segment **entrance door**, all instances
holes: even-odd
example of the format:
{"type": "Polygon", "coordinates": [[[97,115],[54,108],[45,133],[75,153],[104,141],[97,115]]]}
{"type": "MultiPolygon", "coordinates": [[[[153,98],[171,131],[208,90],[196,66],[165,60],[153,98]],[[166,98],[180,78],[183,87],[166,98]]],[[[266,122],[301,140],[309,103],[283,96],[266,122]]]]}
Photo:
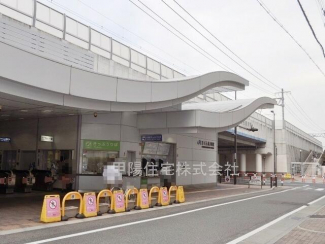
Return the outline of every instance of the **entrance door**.
{"type": "Polygon", "coordinates": [[[30,169],[33,164],[34,166],[32,167],[35,167],[36,152],[34,151],[21,151],[20,160],[18,169],[21,170],[28,170],[30,169]]]}
{"type": "Polygon", "coordinates": [[[16,169],[17,165],[17,151],[15,150],[7,150],[3,152],[3,160],[2,169],[5,170],[9,170],[16,169]]]}

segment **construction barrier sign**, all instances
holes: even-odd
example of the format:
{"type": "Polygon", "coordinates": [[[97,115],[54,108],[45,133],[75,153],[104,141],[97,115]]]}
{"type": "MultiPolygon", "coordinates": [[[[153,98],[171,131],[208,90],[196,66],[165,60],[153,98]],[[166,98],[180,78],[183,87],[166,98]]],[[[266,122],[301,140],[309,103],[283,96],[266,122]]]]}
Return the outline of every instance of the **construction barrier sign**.
{"type": "Polygon", "coordinates": [[[169,205],[169,195],[167,189],[167,187],[162,187],[160,190],[160,202],[162,206],[164,206],[169,205]]]}
{"type": "Polygon", "coordinates": [[[44,198],[41,215],[40,221],[45,223],[56,222],[61,221],[61,213],[60,200],[60,196],[58,195],[45,195],[44,198]]]}
{"type": "Polygon", "coordinates": [[[145,209],[149,208],[149,200],[148,193],[147,189],[140,189],[139,196],[138,194],[139,199],[138,197],[139,200],[137,205],[141,207],[141,209],[145,209]]]}
{"type": "Polygon", "coordinates": [[[97,216],[97,205],[96,196],[94,192],[89,192],[91,193],[84,193],[83,200],[83,213],[85,217],[92,217],[97,216]]]}
{"type": "Polygon", "coordinates": [[[176,196],[176,200],[178,203],[182,203],[185,202],[185,196],[183,186],[178,186],[176,196]]]}
{"type": "Polygon", "coordinates": [[[114,213],[125,212],[125,202],[124,197],[123,190],[118,190],[113,192],[113,200],[111,205],[111,209],[110,213],[114,213]]]}

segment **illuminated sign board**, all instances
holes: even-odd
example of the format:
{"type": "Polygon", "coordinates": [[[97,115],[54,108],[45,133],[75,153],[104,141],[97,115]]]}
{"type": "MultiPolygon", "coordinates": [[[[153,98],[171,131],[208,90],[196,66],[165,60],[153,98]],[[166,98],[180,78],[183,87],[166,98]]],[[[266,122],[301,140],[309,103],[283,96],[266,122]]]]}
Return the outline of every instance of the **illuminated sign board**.
{"type": "Polygon", "coordinates": [[[11,138],[5,137],[0,137],[0,142],[4,142],[9,143],[11,142],[11,138]]]}
{"type": "Polygon", "coordinates": [[[162,141],[162,135],[160,134],[154,134],[152,135],[142,135],[141,137],[141,141],[162,141]]]}
{"type": "Polygon", "coordinates": [[[51,136],[41,135],[41,141],[46,142],[53,142],[53,137],[51,136]]]}

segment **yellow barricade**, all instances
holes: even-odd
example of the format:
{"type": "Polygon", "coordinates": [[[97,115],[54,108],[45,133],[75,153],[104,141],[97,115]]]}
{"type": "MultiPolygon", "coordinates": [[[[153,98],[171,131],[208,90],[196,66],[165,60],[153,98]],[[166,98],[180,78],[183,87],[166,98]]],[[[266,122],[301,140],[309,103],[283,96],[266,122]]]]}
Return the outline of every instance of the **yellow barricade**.
{"type": "Polygon", "coordinates": [[[170,205],[174,203],[178,203],[176,202],[177,188],[178,190],[177,186],[171,186],[169,189],[169,197],[170,205]],[[173,196],[172,194],[174,191],[175,195],[173,196]],[[174,200],[174,201],[172,200],[173,198],[174,200]]]}
{"type": "Polygon", "coordinates": [[[96,196],[95,192],[90,192],[88,193],[84,193],[83,200],[82,208],[82,212],[85,217],[92,217],[97,216],[97,207],[96,196]]]}
{"type": "Polygon", "coordinates": [[[146,189],[140,189],[138,194],[137,201],[137,207],[140,209],[145,209],[149,208],[149,201],[148,190],[146,189]]]}
{"type": "Polygon", "coordinates": [[[75,217],[78,218],[84,218],[84,215],[82,213],[82,208],[83,206],[82,201],[82,197],[80,193],[78,192],[68,192],[64,197],[62,201],[61,219],[63,221],[69,220],[68,219],[68,218],[65,214],[65,202],[69,200],[79,200],[80,202],[78,212],[75,217]]]}
{"type": "Polygon", "coordinates": [[[107,206],[107,210],[106,212],[110,211],[109,210],[109,204],[107,203],[100,203],[100,198],[103,198],[110,197],[110,202],[112,202],[112,192],[109,190],[105,189],[105,190],[100,191],[97,197],[97,214],[98,216],[102,215],[102,211],[101,213],[100,208],[102,206],[107,206]]]}
{"type": "Polygon", "coordinates": [[[149,192],[149,207],[152,208],[153,206],[152,201],[153,199],[152,194],[157,193],[158,193],[157,199],[157,203],[154,205],[158,206],[162,206],[159,203],[159,198],[160,192],[158,187],[156,186],[155,186],[151,188],[149,192]]]}
{"type": "Polygon", "coordinates": [[[176,203],[181,203],[185,202],[185,195],[184,191],[183,186],[178,186],[176,194],[176,203]]]}
{"type": "Polygon", "coordinates": [[[159,191],[159,203],[162,207],[163,206],[169,205],[169,196],[168,192],[167,187],[161,187],[159,191]]]}
{"type": "Polygon", "coordinates": [[[109,213],[114,214],[114,213],[125,212],[125,201],[124,197],[123,190],[115,190],[113,193],[112,201],[111,203],[111,207],[109,211],[109,213]]]}
{"type": "Polygon", "coordinates": [[[40,221],[43,222],[48,223],[53,222],[57,222],[61,221],[60,196],[58,195],[45,195],[44,197],[41,215],[40,221]]]}
{"type": "Polygon", "coordinates": [[[130,189],[126,192],[125,197],[125,207],[126,211],[130,211],[131,209],[129,207],[130,195],[136,195],[136,198],[134,202],[134,209],[138,210],[142,209],[137,206],[138,193],[139,193],[137,189],[135,188],[131,189],[130,189]]]}

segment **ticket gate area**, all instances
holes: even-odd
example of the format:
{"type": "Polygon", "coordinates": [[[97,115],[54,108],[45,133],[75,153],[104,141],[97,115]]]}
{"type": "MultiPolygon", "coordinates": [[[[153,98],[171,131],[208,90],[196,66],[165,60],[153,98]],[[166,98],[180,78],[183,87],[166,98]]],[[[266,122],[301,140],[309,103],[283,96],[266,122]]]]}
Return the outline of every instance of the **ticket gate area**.
{"type": "Polygon", "coordinates": [[[13,193],[14,191],[15,186],[16,178],[15,174],[11,171],[7,170],[0,170],[0,193],[13,193]]]}
{"type": "Polygon", "coordinates": [[[32,190],[45,191],[52,191],[53,189],[53,184],[55,180],[53,176],[52,177],[52,172],[49,170],[41,170],[35,169],[31,171],[35,178],[35,184],[33,184],[32,190]]]}
{"type": "Polygon", "coordinates": [[[13,172],[16,176],[15,188],[15,192],[26,192],[24,193],[31,192],[32,190],[32,188],[35,182],[35,178],[31,171],[23,170],[14,170],[13,172]]]}

